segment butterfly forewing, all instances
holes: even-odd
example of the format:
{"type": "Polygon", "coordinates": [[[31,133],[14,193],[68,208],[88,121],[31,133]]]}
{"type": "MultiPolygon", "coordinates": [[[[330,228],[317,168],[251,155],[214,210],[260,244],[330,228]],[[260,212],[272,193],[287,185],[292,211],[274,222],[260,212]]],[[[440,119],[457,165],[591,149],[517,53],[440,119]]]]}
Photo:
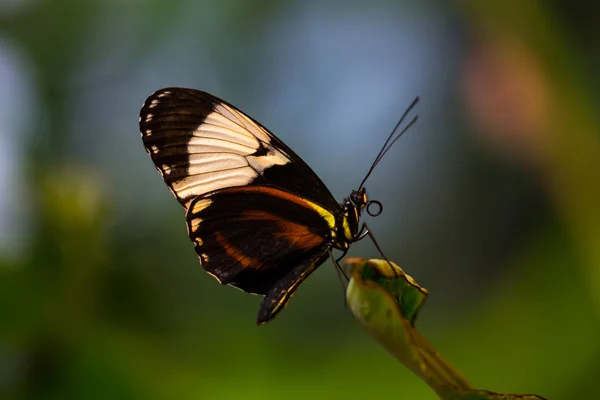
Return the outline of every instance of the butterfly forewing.
{"type": "Polygon", "coordinates": [[[293,151],[261,125],[228,103],[204,92],[192,89],[166,88],[153,93],[146,101],[140,113],[140,127],[144,145],[159,172],[179,202],[187,208],[191,200],[212,191],[231,187],[266,184],[275,186],[312,200],[334,211],[339,205],[319,178],[293,151]]]}

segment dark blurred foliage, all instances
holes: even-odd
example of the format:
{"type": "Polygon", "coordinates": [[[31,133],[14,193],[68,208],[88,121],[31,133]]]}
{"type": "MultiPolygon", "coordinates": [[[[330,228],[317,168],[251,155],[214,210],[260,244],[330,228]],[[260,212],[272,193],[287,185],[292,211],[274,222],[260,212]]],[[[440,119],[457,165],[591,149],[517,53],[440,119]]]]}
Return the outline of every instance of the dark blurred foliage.
{"type": "MultiPolygon", "coordinates": [[[[202,270],[186,235],[183,212],[164,185],[141,146],[137,124],[139,107],[152,90],[173,85],[200,88],[230,101],[271,129],[311,165],[340,200],[359,183],[388,132],[414,96],[421,95],[420,119],[378,167],[367,185],[370,196],[385,203],[384,215],[369,222],[386,253],[432,293],[418,324],[435,346],[477,386],[501,392],[534,392],[552,399],[599,398],[600,345],[600,138],[598,125],[599,7],[588,2],[442,1],[413,2],[303,1],[149,1],[0,0],[0,325],[0,398],[73,399],[385,398],[434,399],[434,394],[365,335],[344,307],[340,284],[328,262],[302,286],[282,316],[266,326],[253,325],[260,299],[219,285],[202,270]]],[[[378,256],[367,240],[353,247],[351,255],[378,256]]]]}

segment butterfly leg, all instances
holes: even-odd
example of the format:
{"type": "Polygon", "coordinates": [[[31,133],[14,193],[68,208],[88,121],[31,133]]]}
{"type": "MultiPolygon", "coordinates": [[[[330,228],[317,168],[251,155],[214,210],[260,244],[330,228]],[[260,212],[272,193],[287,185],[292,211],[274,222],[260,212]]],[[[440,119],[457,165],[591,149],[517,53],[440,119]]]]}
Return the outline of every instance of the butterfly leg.
{"type": "Polygon", "coordinates": [[[341,276],[342,276],[347,280],[345,281],[349,281],[349,279],[345,272],[339,263],[345,256],[347,253],[348,249],[344,250],[341,256],[336,259],[334,258],[333,253],[333,249],[329,249],[329,254],[332,261],[340,279],[341,281],[341,276]]]}
{"type": "Polygon", "coordinates": [[[353,240],[353,242],[359,241],[361,240],[369,234],[369,230],[365,223],[364,222],[359,232],[355,237],[353,240]]]}
{"type": "Polygon", "coordinates": [[[344,302],[344,307],[348,308],[347,307],[346,292],[346,284],[344,284],[350,280],[341,266],[340,267],[339,261],[344,257],[347,252],[347,250],[343,252],[342,256],[337,259],[334,258],[332,249],[329,249],[329,254],[334,266],[341,285],[344,302]],[[345,277],[346,282],[343,281],[345,277]]]}
{"type": "Polygon", "coordinates": [[[376,248],[384,260],[389,264],[392,271],[396,271],[393,266],[391,262],[383,252],[373,234],[366,223],[363,223],[363,226],[359,234],[358,236],[357,234],[358,240],[368,235],[374,244],[376,248]]]}

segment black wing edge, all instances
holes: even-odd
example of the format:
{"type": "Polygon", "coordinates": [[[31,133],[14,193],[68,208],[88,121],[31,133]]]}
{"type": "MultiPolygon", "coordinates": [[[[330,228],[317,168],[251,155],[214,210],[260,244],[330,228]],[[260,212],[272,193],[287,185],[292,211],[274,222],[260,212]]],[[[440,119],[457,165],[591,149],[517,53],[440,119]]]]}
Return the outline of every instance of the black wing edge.
{"type": "Polygon", "coordinates": [[[214,102],[209,94],[193,89],[170,87],[153,92],[145,101],[140,111],[139,126],[144,147],[167,186],[180,203],[185,208],[191,196],[183,198],[179,196],[173,187],[173,183],[185,178],[189,167],[189,155],[187,151],[187,146],[194,130],[203,123],[207,115],[213,112],[214,102]],[[164,171],[168,167],[168,174],[164,171]]]}
{"type": "Polygon", "coordinates": [[[257,318],[257,325],[262,325],[267,323],[273,319],[283,310],[302,282],[306,280],[310,274],[316,270],[328,257],[329,246],[325,245],[322,252],[319,252],[314,256],[306,260],[292,269],[288,274],[278,281],[274,287],[268,292],[261,303],[257,318]]]}

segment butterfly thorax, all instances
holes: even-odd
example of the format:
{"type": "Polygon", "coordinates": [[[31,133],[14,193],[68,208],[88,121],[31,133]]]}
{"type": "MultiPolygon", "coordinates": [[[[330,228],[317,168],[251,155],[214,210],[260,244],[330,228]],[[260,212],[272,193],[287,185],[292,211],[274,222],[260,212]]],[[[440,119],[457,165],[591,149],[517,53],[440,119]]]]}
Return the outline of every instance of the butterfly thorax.
{"type": "Polygon", "coordinates": [[[333,235],[333,246],[341,250],[347,249],[352,242],[356,241],[359,233],[359,223],[362,210],[366,207],[368,200],[366,192],[364,188],[357,191],[353,191],[349,197],[345,199],[341,205],[342,207],[339,213],[336,217],[336,226],[333,235]]]}

